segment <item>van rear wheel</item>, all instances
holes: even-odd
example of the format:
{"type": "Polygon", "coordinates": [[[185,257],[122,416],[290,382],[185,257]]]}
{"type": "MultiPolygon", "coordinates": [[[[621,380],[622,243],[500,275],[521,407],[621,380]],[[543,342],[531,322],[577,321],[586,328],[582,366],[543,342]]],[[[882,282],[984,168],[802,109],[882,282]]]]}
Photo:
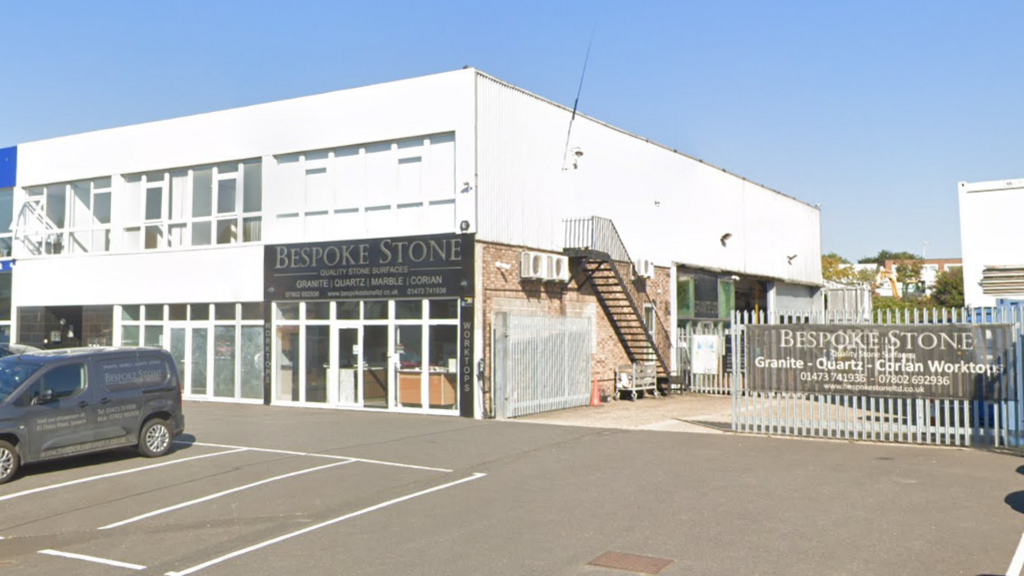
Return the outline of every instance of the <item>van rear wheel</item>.
{"type": "Polygon", "coordinates": [[[144,456],[152,458],[162,456],[168,453],[171,447],[172,433],[167,422],[157,417],[146,422],[141,429],[138,447],[139,452],[144,456]]]}
{"type": "Polygon", "coordinates": [[[18,453],[14,446],[8,442],[4,441],[0,441],[0,485],[12,479],[18,471],[20,460],[18,453]]]}

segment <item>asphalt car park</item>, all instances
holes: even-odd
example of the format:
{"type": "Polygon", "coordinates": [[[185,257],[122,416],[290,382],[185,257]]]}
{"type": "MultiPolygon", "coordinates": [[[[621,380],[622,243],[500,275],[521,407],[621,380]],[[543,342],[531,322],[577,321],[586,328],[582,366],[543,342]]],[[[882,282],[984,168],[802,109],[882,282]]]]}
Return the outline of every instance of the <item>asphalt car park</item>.
{"type": "Polygon", "coordinates": [[[629,574],[589,563],[611,550],[667,561],[661,575],[771,574],[1005,574],[1024,529],[1020,503],[1024,480],[1017,457],[969,450],[890,446],[667,432],[618,430],[438,417],[207,403],[186,405],[189,427],[169,456],[153,460],[136,457],[131,451],[105,453],[26,467],[20,477],[0,488],[0,574],[81,574],[249,575],[258,574],[629,574]]]}

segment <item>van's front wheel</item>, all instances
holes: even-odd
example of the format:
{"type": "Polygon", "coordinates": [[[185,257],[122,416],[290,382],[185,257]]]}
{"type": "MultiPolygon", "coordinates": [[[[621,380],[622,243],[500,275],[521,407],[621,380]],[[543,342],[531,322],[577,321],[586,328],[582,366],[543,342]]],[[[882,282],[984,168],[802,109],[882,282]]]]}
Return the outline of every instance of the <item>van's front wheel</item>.
{"type": "Polygon", "coordinates": [[[0,441],[0,484],[7,482],[13,478],[19,467],[20,459],[17,451],[13,445],[5,441],[0,441]]]}
{"type": "Polygon", "coordinates": [[[146,422],[141,429],[138,447],[139,452],[144,456],[152,458],[162,456],[168,453],[171,447],[172,433],[167,422],[157,417],[146,422]]]}

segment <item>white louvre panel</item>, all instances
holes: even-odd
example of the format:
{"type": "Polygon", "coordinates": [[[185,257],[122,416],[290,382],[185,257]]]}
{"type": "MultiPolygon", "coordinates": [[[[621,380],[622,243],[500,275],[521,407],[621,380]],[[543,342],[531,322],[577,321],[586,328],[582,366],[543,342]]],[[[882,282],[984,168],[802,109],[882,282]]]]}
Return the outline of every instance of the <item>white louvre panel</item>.
{"type": "Polygon", "coordinates": [[[548,279],[557,282],[568,282],[570,278],[569,263],[568,257],[557,255],[549,255],[548,272],[548,279]]]}
{"type": "Polygon", "coordinates": [[[520,278],[526,280],[543,280],[547,279],[547,273],[548,255],[536,252],[525,251],[521,253],[520,270],[520,278]]]}
{"type": "Polygon", "coordinates": [[[653,264],[650,260],[643,259],[635,261],[635,266],[637,277],[648,278],[652,278],[654,274],[654,268],[653,264]]]}
{"type": "Polygon", "coordinates": [[[992,296],[1024,296],[1024,265],[1020,266],[998,266],[986,267],[983,271],[981,285],[984,294],[992,296]]]}

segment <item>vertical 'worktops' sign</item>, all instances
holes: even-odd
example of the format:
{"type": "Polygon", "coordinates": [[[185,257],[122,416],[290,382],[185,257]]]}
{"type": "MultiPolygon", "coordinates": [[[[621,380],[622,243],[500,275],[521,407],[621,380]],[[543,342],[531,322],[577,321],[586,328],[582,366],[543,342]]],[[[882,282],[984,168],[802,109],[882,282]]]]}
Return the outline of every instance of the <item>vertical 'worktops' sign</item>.
{"type": "Polygon", "coordinates": [[[1016,367],[1015,350],[1010,325],[991,324],[987,325],[871,325],[848,326],[820,325],[746,326],[747,386],[749,390],[893,397],[917,397],[963,399],[1000,399],[1015,398],[1015,380],[1009,372],[1016,367]]]}
{"type": "Polygon", "coordinates": [[[472,295],[473,235],[434,235],[427,236],[277,245],[265,245],[265,289],[269,300],[321,300],[464,297],[472,295]]]}

